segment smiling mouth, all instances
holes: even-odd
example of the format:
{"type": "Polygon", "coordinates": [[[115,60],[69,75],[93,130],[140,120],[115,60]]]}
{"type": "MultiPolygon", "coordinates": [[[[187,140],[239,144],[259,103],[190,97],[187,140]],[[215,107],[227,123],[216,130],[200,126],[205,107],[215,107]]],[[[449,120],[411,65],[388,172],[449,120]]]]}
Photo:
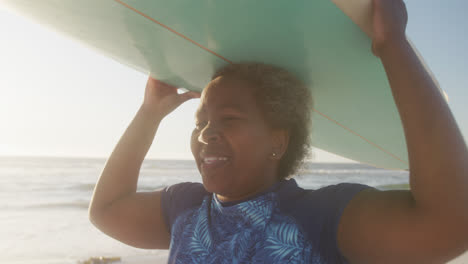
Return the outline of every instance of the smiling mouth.
{"type": "Polygon", "coordinates": [[[226,161],[229,159],[226,157],[207,157],[203,158],[203,160],[204,165],[205,164],[209,164],[208,165],[226,161]]]}
{"type": "Polygon", "coordinates": [[[228,157],[222,156],[207,156],[209,157],[204,157],[202,158],[201,167],[204,169],[216,169],[222,167],[228,163],[230,159],[228,157]]]}

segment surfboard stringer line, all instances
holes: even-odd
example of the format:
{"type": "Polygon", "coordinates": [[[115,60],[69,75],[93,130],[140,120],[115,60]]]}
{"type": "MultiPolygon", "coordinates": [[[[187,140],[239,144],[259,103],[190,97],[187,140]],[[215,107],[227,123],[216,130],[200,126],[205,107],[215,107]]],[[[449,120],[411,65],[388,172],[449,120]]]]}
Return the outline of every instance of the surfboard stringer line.
{"type": "MultiPolygon", "coordinates": [[[[233,64],[233,62],[215,52],[204,46],[175,30],[160,22],[128,4],[120,0],[113,0],[128,9],[161,26],[171,32],[188,41],[204,50],[225,61],[228,63],[233,64]]],[[[313,108],[314,113],[315,112],[344,129],[350,133],[360,138],[369,144],[383,152],[393,158],[407,165],[408,163],[394,154],[368,139],[361,135],[355,131],[347,127],[336,120],[313,108]]],[[[375,167],[375,165],[371,165],[375,167]]]]}

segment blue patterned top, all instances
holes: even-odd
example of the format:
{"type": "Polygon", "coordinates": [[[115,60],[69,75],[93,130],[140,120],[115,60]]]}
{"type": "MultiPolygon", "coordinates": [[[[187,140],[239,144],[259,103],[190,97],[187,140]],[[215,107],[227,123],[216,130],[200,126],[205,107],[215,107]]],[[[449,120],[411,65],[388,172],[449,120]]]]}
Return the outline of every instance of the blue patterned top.
{"type": "Polygon", "coordinates": [[[347,263],[337,247],[336,234],[339,221],[343,210],[352,197],[367,186],[355,184],[339,184],[315,190],[305,190],[297,186],[296,180],[283,180],[265,192],[249,199],[232,203],[224,203],[218,200],[216,195],[206,192],[201,183],[182,183],[165,188],[162,197],[162,206],[165,219],[171,234],[169,263],[332,263],[347,263]]]}

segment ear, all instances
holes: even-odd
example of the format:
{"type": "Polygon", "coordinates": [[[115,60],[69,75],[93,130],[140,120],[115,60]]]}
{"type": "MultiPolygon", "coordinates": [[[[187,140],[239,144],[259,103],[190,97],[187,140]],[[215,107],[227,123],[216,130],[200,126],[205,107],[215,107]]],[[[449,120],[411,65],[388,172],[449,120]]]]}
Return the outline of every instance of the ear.
{"type": "Polygon", "coordinates": [[[285,129],[276,129],[272,131],[272,154],[271,159],[273,159],[280,160],[286,151],[289,143],[289,133],[290,132],[285,129]]]}

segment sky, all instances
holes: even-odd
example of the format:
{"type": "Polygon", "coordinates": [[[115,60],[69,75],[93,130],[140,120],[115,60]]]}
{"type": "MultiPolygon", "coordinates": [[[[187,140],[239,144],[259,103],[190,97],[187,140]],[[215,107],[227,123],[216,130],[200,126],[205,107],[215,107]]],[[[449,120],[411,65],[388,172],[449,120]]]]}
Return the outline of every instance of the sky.
{"type": "MultiPolygon", "coordinates": [[[[9,12],[0,7],[0,89],[0,155],[78,157],[108,157],[121,136],[141,105],[147,76],[101,55],[81,44],[30,21],[9,12]]],[[[449,104],[465,139],[468,139],[468,50],[468,17],[464,15],[468,7],[468,2],[464,0],[406,0],[409,16],[407,34],[420,52],[450,99],[449,104]]],[[[189,144],[190,134],[193,127],[193,115],[198,102],[194,100],[183,105],[163,120],[147,158],[170,159],[192,159],[189,144]]],[[[313,160],[320,162],[349,162],[351,161],[320,150],[313,149],[313,160]]]]}

